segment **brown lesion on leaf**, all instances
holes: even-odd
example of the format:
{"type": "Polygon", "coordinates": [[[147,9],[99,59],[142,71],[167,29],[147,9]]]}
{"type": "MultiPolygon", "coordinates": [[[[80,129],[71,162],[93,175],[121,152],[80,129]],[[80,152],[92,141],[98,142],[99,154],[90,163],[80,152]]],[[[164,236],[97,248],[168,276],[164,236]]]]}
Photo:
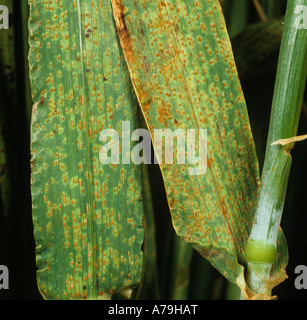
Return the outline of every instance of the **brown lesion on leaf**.
{"type": "Polygon", "coordinates": [[[123,47],[126,57],[129,62],[131,62],[135,59],[133,57],[132,40],[128,30],[126,22],[125,9],[124,5],[123,5],[121,0],[112,0],[113,12],[118,32],[122,47],[123,47]]]}
{"type": "Polygon", "coordinates": [[[170,109],[171,107],[167,105],[162,101],[160,105],[157,110],[159,115],[158,118],[159,122],[162,124],[166,124],[166,121],[172,119],[172,114],[171,116],[170,109]]]}
{"type": "Polygon", "coordinates": [[[38,105],[39,103],[37,102],[35,103],[34,104],[32,108],[32,123],[33,125],[36,121],[37,111],[38,105]]]}
{"type": "MultiPolygon", "coordinates": [[[[115,21],[120,41],[121,45],[122,46],[127,63],[132,82],[135,87],[134,78],[133,80],[132,73],[130,67],[135,61],[135,53],[133,47],[133,41],[131,38],[127,25],[126,17],[125,12],[125,8],[121,0],[111,0],[112,5],[113,9],[113,14],[115,21]]],[[[139,102],[145,114],[150,108],[150,101],[146,100],[147,95],[141,90],[136,90],[136,87],[135,90],[139,102]],[[145,100],[145,104],[144,103],[145,100]]],[[[149,68],[149,66],[146,67],[149,68]]]]}

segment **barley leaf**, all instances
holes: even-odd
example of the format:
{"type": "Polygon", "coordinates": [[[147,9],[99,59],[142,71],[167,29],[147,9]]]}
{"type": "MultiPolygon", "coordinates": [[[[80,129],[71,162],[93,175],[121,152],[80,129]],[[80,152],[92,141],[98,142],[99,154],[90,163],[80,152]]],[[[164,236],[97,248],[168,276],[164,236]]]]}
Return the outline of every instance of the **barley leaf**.
{"type": "MultiPolygon", "coordinates": [[[[110,0],[79,1],[63,0],[40,1],[29,0],[30,8],[29,32],[30,36],[30,51],[29,55],[32,96],[34,103],[31,128],[31,150],[33,219],[36,244],[37,274],[39,290],[46,299],[95,299],[102,298],[132,287],[140,281],[142,268],[142,254],[141,247],[143,239],[141,188],[141,167],[133,164],[102,164],[98,155],[103,143],[99,141],[100,131],[109,128],[121,133],[122,121],[130,121],[131,131],[137,126],[137,101],[132,88],[126,64],[119,43],[113,18],[110,0]]],[[[123,154],[119,148],[119,159],[123,154]]]]}
{"type": "MultiPolygon", "coordinates": [[[[151,135],[155,141],[155,129],[184,129],[207,129],[207,172],[199,175],[191,175],[189,170],[194,166],[187,161],[187,147],[185,164],[180,164],[176,160],[179,153],[174,142],[174,164],[168,164],[162,159],[160,164],[172,217],[173,224],[177,234],[196,249],[205,257],[230,281],[236,282],[243,269],[245,263],[244,250],[251,228],[257,199],[259,180],[259,169],[245,101],[238,77],[229,39],[220,6],[217,0],[205,1],[144,1],[112,0],[115,19],[132,80],[151,135]]],[[[167,147],[165,140],[162,147],[167,147]]]]}

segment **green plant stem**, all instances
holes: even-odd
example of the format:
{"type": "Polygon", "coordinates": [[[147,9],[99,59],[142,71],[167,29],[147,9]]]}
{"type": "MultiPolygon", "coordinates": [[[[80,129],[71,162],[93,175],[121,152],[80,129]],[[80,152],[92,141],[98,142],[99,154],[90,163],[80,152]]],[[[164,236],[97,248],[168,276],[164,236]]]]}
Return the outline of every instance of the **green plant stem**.
{"type": "Polygon", "coordinates": [[[232,6],[230,10],[230,18],[228,26],[228,31],[231,38],[240,32],[247,26],[248,22],[248,13],[250,4],[251,4],[249,0],[233,0],[232,2],[232,6]]]}
{"type": "Polygon", "coordinates": [[[261,21],[267,21],[267,17],[260,3],[259,4],[259,0],[253,0],[254,5],[257,11],[259,17],[261,21]]]}
{"type": "MultiPolygon", "coordinates": [[[[155,239],[156,233],[155,220],[151,186],[150,185],[150,177],[149,170],[148,166],[143,164],[142,167],[142,178],[143,192],[144,214],[144,231],[145,229],[144,237],[144,262],[142,280],[135,298],[137,300],[146,298],[147,299],[160,299],[160,294],[158,278],[157,255],[157,251],[155,239]]],[[[143,128],[144,127],[143,118],[142,119],[143,128]]]]}
{"type": "Polygon", "coordinates": [[[277,238],[285,200],[292,159],[289,151],[294,147],[294,143],[283,145],[272,145],[276,140],[296,137],[298,127],[306,81],[307,67],[307,30],[302,27],[302,12],[296,11],[299,6],[307,6],[307,0],[292,0],[288,2],[285,19],[275,86],[272,107],[270,124],[259,198],[253,226],[246,250],[246,257],[248,264],[248,272],[247,279],[249,288],[256,293],[270,294],[270,290],[263,285],[269,276],[276,254],[277,238]]]}
{"type": "Polygon", "coordinates": [[[261,3],[261,4],[263,8],[266,13],[266,15],[269,19],[273,17],[279,17],[284,14],[282,13],[284,5],[286,0],[262,0],[261,3]]]}
{"type": "Polygon", "coordinates": [[[225,299],[228,300],[239,300],[240,298],[240,292],[239,288],[235,284],[228,282],[227,284],[226,291],[226,295],[225,299]]]}
{"type": "Polygon", "coordinates": [[[207,300],[211,299],[212,295],[211,296],[214,279],[214,269],[210,263],[205,259],[196,251],[194,251],[191,261],[190,274],[189,295],[189,299],[194,300],[207,300]]]}
{"type": "Polygon", "coordinates": [[[190,245],[186,243],[176,235],[174,235],[174,241],[173,256],[169,284],[169,299],[174,300],[186,300],[188,297],[188,290],[190,279],[189,281],[190,273],[190,266],[192,257],[193,249],[190,245]]]}

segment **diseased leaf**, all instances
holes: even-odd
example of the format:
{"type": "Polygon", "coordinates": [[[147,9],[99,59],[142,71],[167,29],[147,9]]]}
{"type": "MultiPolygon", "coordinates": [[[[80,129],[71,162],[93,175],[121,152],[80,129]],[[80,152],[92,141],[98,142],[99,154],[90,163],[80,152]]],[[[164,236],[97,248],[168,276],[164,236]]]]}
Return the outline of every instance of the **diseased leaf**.
{"type": "Polygon", "coordinates": [[[174,227],[178,235],[188,242],[213,264],[229,281],[236,283],[245,263],[244,250],[250,231],[257,199],[259,180],[258,164],[245,101],[241,88],[225,24],[219,3],[215,0],[191,1],[179,0],[175,2],[148,0],[144,1],[112,0],[115,19],[132,80],[149,129],[153,138],[155,129],[169,128],[173,132],[177,129],[207,129],[208,134],[207,149],[207,170],[204,175],[189,175],[190,164],[177,164],[175,155],[173,164],[160,163],[174,227]]]}
{"type": "Polygon", "coordinates": [[[142,255],[141,246],[143,241],[141,187],[141,167],[133,164],[102,164],[99,160],[99,151],[103,143],[99,141],[100,131],[109,128],[116,130],[120,134],[122,127],[122,121],[130,121],[131,131],[137,126],[137,101],[132,89],[126,64],[119,43],[113,18],[110,0],[79,1],[63,0],[38,1],[29,0],[30,6],[29,30],[30,34],[30,75],[33,101],[34,103],[31,130],[31,151],[33,218],[38,270],[37,274],[39,290],[46,299],[98,299],[136,285],[141,278],[142,264],[142,255]]]}

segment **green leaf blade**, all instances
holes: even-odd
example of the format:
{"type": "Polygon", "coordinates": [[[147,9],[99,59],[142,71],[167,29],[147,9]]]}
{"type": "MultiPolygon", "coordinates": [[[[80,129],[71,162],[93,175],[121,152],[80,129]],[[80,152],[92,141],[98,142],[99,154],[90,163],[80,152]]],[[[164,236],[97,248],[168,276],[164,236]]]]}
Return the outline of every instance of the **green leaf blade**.
{"type": "Polygon", "coordinates": [[[141,168],[131,164],[122,165],[118,164],[103,165],[99,159],[99,151],[102,144],[99,140],[100,131],[110,127],[121,133],[121,121],[130,121],[131,130],[137,126],[137,102],[130,83],[128,71],[119,45],[109,1],[50,1],[46,4],[39,1],[31,0],[30,5],[30,55],[30,77],[34,104],[31,131],[31,150],[33,218],[38,270],[38,286],[45,299],[97,299],[126,289],[136,285],[140,281],[142,266],[142,254],[141,247],[143,239],[141,189],[141,168]]]}
{"type": "Polygon", "coordinates": [[[245,261],[244,250],[251,227],[258,194],[259,178],[258,164],[244,97],[240,85],[225,24],[218,1],[177,1],[175,5],[165,1],[148,1],[140,3],[136,1],[112,0],[116,23],[135,89],[152,137],[155,129],[208,129],[208,156],[207,171],[204,175],[190,176],[187,165],[160,163],[175,231],[186,241],[191,244],[217,268],[229,280],[235,283],[245,261]]]}

